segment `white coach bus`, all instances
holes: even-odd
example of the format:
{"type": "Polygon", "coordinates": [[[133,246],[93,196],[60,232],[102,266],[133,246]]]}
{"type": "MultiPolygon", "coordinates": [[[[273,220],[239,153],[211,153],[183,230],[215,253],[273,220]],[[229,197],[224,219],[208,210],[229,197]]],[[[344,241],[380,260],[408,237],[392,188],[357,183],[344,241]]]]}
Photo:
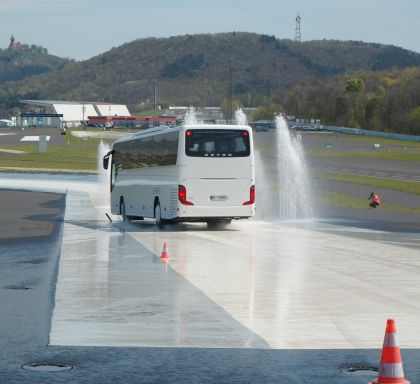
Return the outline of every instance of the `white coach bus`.
{"type": "Polygon", "coordinates": [[[171,128],[164,126],[149,129],[119,140],[114,143],[112,149],[104,158],[103,163],[105,170],[110,165],[111,213],[122,215],[124,220],[131,219],[155,218],[157,225],[161,227],[167,222],[207,222],[209,225],[222,222],[228,223],[233,219],[241,219],[253,217],[255,209],[255,183],[252,129],[248,126],[230,125],[189,125],[171,128]]]}

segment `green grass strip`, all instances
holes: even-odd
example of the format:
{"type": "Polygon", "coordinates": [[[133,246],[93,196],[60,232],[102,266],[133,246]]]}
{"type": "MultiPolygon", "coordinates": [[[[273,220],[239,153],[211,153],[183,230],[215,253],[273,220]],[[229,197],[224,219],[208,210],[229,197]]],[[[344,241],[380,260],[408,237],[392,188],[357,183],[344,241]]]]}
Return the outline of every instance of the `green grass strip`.
{"type": "MultiPolygon", "coordinates": [[[[337,207],[350,208],[368,208],[368,203],[369,203],[367,199],[361,199],[344,193],[327,190],[326,189],[316,188],[314,191],[315,199],[315,203],[324,205],[328,205],[337,207]]],[[[420,208],[411,208],[398,205],[394,204],[381,204],[380,209],[392,211],[409,212],[420,212],[420,208]]]]}
{"type": "Polygon", "coordinates": [[[398,160],[410,162],[420,162],[420,153],[394,152],[390,152],[382,150],[362,151],[343,151],[332,149],[312,149],[306,152],[311,156],[321,158],[360,158],[377,159],[394,160],[398,160]]]}
{"type": "Polygon", "coordinates": [[[340,173],[324,172],[315,172],[313,177],[320,179],[354,184],[365,185],[404,192],[412,193],[420,196],[420,182],[401,180],[385,178],[381,178],[369,176],[361,176],[344,174],[340,173]]]}
{"type": "Polygon", "coordinates": [[[348,135],[340,135],[339,140],[351,141],[372,143],[373,144],[378,143],[382,145],[393,145],[403,147],[420,149],[420,142],[411,141],[394,139],[389,138],[375,137],[368,136],[348,135]]]}
{"type": "Polygon", "coordinates": [[[21,154],[8,154],[0,153],[0,167],[34,168],[51,169],[90,170],[96,170],[97,166],[97,151],[100,140],[91,140],[87,141],[79,140],[70,140],[69,144],[62,146],[57,146],[49,145],[46,153],[39,153],[38,145],[3,146],[1,148],[25,151],[27,153],[21,154]]]}

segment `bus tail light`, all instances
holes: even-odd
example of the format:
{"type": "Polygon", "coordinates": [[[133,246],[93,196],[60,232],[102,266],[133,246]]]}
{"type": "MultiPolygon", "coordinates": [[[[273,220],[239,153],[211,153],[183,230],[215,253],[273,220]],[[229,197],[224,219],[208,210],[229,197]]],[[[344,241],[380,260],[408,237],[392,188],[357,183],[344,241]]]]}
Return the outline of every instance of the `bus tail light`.
{"type": "Polygon", "coordinates": [[[251,186],[250,191],[250,199],[242,204],[245,205],[251,205],[255,203],[255,186],[253,186],[255,185],[251,186]]]}
{"type": "Polygon", "coordinates": [[[186,187],[182,185],[179,185],[178,188],[178,198],[181,204],[186,205],[194,205],[192,202],[188,201],[187,200],[187,196],[186,187]]]}

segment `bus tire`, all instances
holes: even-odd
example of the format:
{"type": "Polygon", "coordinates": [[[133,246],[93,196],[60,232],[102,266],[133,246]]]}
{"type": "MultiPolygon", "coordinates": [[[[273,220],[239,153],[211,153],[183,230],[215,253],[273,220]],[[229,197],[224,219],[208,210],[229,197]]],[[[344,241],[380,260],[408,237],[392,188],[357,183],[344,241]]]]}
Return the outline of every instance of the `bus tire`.
{"type": "Polygon", "coordinates": [[[160,228],[163,228],[164,224],[164,220],[162,218],[161,213],[161,209],[160,202],[158,201],[155,206],[154,212],[156,221],[156,225],[160,228]]]}

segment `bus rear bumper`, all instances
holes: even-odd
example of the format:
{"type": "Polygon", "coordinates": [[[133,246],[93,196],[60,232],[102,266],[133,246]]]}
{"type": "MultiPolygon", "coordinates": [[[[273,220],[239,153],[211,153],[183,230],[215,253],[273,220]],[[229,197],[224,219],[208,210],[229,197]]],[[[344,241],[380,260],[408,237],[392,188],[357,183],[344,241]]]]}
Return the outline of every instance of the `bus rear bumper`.
{"type": "Polygon", "coordinates": [[[180,208],[179,221],[208,221],[222,219],[243,219],[253,217],[255,210],[254,205],[247,206],[219,207],[210,206],[212,207],[198,206],[189,206],[185,208],[180,208]]]}

